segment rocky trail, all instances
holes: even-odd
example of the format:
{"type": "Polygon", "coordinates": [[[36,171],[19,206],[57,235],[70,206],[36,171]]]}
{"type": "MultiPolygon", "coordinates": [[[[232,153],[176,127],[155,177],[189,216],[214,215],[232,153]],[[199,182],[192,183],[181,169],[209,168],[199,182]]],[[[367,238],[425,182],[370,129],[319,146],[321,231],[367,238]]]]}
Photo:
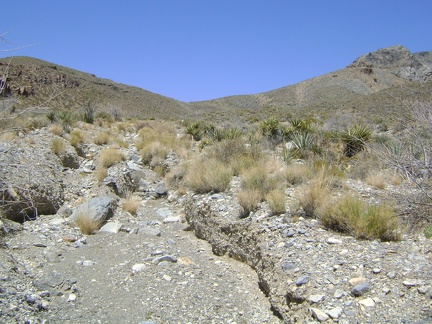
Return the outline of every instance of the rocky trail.
{"type": "MultiPolygon", "coordinates": [[[[24,135],[18,142],[0,143],[0,164],[10,166],[3,177],[18,188],[25,186],[18,181],[27,181],[27,188],[40,188],[32,193],[32,203],[37,203],[37,193],[64,202],[52,213],[42,198],[40,204],[47,212],[22,225],[5,220],[0,225],[5,234],[0,252],[0,318],[2,323],[278,323],[412,323],[423,324],[432,322],[432,242],[422,234],[403,235],[401,242],[361,241],[349,236],[325,230],[317,220],[293,216],[289,210],[283,215],[271,216],[265,204],[245,219],[240,219],[236,195],[239,189],[239,178],[233,177],[229,191],[216,194],[177,194],[170,192],[156,174],[142,163],[133,144],[136,134],[125,134],[124,138],[130,145],[124,149],[125,160],[110,167],[106,178],[100,184],[95,177],[95,166],[102,147],[94,144],[85,144],[79,157],[70,146],[61,157],[50,153],[49,142],[55,136],[43,128],[24,135]],[[102,217],[108,222],[93,235],[85,235],[69,221],[81,210],[102,217]],[[132,189],[141,199],[135,216],[121,209],[120,193],[132,189]],[[31,151],[38,157],[37,161],[27,159],[23,154],[31,151]]],[[[295,198],[295,188],[286,188],[286,197],[291,203],[295,198]]],[[[166,163],[178,163],[172,155],[166,163]]]]}

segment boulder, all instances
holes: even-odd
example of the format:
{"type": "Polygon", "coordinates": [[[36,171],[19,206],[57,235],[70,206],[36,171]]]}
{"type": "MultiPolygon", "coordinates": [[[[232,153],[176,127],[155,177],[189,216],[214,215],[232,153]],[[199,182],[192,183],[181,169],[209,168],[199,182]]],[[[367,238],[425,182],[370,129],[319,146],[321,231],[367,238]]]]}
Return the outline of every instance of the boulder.
{"type": "Polygon", "coordinates": [[[64,197],[64,193],[61,168],[58,164],[56,158],[49,149],[37,143],[28,143],[23,141],[19,143],[0,143],[0,205],[1,211],[4,217],[12,220],[21,222],[35,217],[41,214],[55,214],[63,203],[64,197]]]}
{"type": "Polygon", "coordinates": [[[117,199],[107,195],[93,198],[85,202],[79,206],[74,210],[72,214],[69,218],[69,221],[74,222],[76,218],[80,215],[85,214],[91,221],[98,222],[104,222],[113,216],[115,209],[117,205],[117,199]]]}

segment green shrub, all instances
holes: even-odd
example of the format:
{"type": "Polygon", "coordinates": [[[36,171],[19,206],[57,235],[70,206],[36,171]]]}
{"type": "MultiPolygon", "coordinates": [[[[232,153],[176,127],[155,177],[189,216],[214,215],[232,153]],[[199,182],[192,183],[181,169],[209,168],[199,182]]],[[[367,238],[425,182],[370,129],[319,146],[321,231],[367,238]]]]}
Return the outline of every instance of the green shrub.
{"type": "Polygon", "coordinates": [[[429,239],[432,238],[432,225],[427,225],[424,229],[424,233],[425,237],[429,239]]]}
{"type": "Polygon", "coordinates": [[[317,214],[318,218],[325,227],[339,231],[349,233],[360,239],[380,239],[384,241],[395,241],[400,239],[399,224],[397,216],[392,209],[385,205],[369,205],[360,200],[350,196],[346,196],[335,203],[326,203],[321,205],[317,210],[317,214]]]}
{"type": "Polygon", "coordinates": [[[276,138],[279,134],[279,130],[280,122],[277,118],[273,117],[270,117],[260,123],[260,128],[261,132],[265,137],[270,138],[276,138]]]}
{"type": "Polygon", "coordinates": [[[372,137],[372,131],[365,126],[355,124],[352,128],[347,129],[346,131],[341,134],[341,138],[345,145],[344,156],[351,157],[365,149],[367,143],[372,137]]]}
{"type": "Polygon", "coordinates": [[[186,126],[185,133],[190,135],[194,138],[193,139],[197,141],[201,139],[202,135],[201,132],[201,124],[198,122],[194,122],[186,126]]]}

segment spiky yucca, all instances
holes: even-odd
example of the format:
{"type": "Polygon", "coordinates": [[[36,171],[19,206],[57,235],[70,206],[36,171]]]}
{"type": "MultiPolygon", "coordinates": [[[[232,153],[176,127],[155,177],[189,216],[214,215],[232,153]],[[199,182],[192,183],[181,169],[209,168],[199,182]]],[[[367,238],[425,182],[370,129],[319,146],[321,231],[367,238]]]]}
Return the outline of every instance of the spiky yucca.
{"type": "Polygon", "coordinates": [[[358,153],[366,148],[366,144],[372,137],[372,131],[368,127],[361,125],[356,124],[351,128],[347,129],[346,131],[341,134],[341,138],[345,145],[344,156],[351,157],[358,153]]]}

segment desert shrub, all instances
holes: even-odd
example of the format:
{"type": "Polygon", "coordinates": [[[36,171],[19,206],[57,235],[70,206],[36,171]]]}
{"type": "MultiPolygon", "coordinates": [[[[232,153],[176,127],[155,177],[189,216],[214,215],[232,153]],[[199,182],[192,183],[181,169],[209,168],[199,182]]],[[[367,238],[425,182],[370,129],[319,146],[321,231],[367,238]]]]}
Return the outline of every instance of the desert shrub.
{"type": "Polygon", "coordinates": [[[286,182],[292,185],[296,185],[301,183],[305,181],[310,178],[312,173],[310,168],[308,165],[304,164],[291,164],[287,166],[282,170],[281,175],[286,182]]]}
{"type": "Polygon", "coordinates": [[[50,146],[53,153],[57,155],[63,154],[66,150],[66,144],[63,139],[59,138],[53,138],[51,141],[50,146]]]}
{"type": "Polygon", "coordinates": [[[261,201],[261,197],[262,195],[260,191],[256,189],[243,189],[239,191],[237,195],[237,199],[242,209],[240,215],[241,218],[244,218],[250,215],[250,213],[258,209],[259,204],[261,201]]]}
{"type": "Polygon", "coordinates": [[[108,168],[116,163],[121,161],[125,159],[124,155],[119,149],[115,148],[106,148],[101,151],[99,161],[99,166],[104,168],[108,168]]]}
{"type": "Polygon", "coordinates": [[[72,146],[76,148],[77,148],[82,144],[84,143],[86,135],[85,132],[79,129],[75,129],[71,131],[69,141],[72,146]]]}
{"type": "Polygon", "coordinates": [[[317,173],[313,179],[308,183],[303,193],[300,198],[300,204],[304,211],[307,217],[316,217],[316,212],[317,208],[328,202],[331,196],[330,191],[331,184],[333,179],[329,176],[327,168],[321,168],[317,173]]]}
{"type": "Polygon", "coordinates": [[[286,205],[285,196],[284,192],[280,189],[274,189],[272,190],[266,194],[265,199],[269,205],[270,211],[272,215],[276,215],[284,213],[286,210],[286,205]]]}
{"type": "Polygon", "coordinates": [[[60,111],[56,113],[57,119],[58,120],[59,120],[65,132],[69,132],[70,131],[72,126],[76,119],[72,112],[66,111],[60,111]]]}
{"type": "Polygon", "coordinates": [[[96,220],[89,217],[85,210],[81,210],[83,211],[79,211],[74,219],[74,224],[78,227],[83,234],[90,235],[92,234],[100,228],[102,224],[102,220],[96,220]]]}
{"type": "Polygon", "coordinates": [[[275,138],[279,135],[280,125],[280,120],[275,117],[271,117],[267,119],[262,121],[259,126],[260,130],[262,134],[263,135],[268,138],[275,138]]]}
{"type": "Polygon", "coordinates": [[[97,133],[93,139],[93,143],[97,145],[105,145],[109,143],[111,139],[111,136],[109,132],[105,131],[103,132],[101,132],[97,133]]]}
{"type": "Polygon", "coordinates": [[[140,152],[141,154],[141,158],[143,163],[152,167],[154,167],[162,163],[166,158],[169,152],[169,149],[165,146],[159,142],[151,142],[151,143],[142,148],[140,152]]]}
{"type": "Polygon", "coordinates": [[[209,159],[204,161],[200,160],[194,161],[188,169],[185,179],[188,186],[194,191],[198,193],[217,192],[221,192],[228,189],[232,175],[232,171],[230,167],[214,159],[209,159]]]}
{"type": "Polygon", "coordinates": [[[367,143],[372,137],[372,131],[365,126],[356,124],[352,128],[348,128],[346,131],[341,134],[341,138],[345,145],[344,156],[351,157],[365,149],[367,143]]]}
{"type": "Polygon", "coordinates": [[[194,122],[189,124],[188,124],[185,129],[185,133],[190,135],[192,136],[194,140],[198,141],[200,140],[202,136],[202,132],[201,125],[199,122],[194,122]]]}
{"type": "Polygon", "coordinates": [[[51,111],[52,112],[48,112],[46,115],[46,118],[50,121],[48,122],[54,123],[56,120],[57,119],[56,116],[55,112],[51,111]]]}
{"type": "Polygon", "coordinates": [[[280,174],[270,173],[269,170],[268,165],[261,164],[259,165],[255,165],[250,168],[246,170],[240,175],[241,183],[241,188],[247,190],[257,190],[261,195],[261,199],[264,199],[265,195],[269,192],[274,189],[280,188],[282,185],[282,178],[280,174]]]}
{"type": "Polygon", "coordinates": [[[63,127],[61,125],[57,124],[53,124],[49,127],[49,131],[53,134],[58,136],[62,134],[63,130],[63,127]]]}
{"type": "Polygon", "coordinates": [[[423,231],[426,238],[428,239],[432,238],[432,225],[427,225],[426,227],[425,225],[424,231],[423,231]]]}
{"type": "Polygon", "coordinates": [[[349,233],[360,239],[380,239],[384,241],[392,241],[400,239],[399,226],[399,222],[397,216],[392,209],[385,205],[369,205],[359,199],[349,196],[345,196],[338,201],[332,204],[328,203],[323,203],[317,210],[317,217],[325,227],[335,230],[349,233]]]}
{"type": "Polygon", "coordinates": [[[43,128],[41,127],[45,127],[48,125],[48,121],[40,116],[35,116],[37,117],[33,117],[28,120],[27,123],[26,127],[33,130],[43,128]]]}

